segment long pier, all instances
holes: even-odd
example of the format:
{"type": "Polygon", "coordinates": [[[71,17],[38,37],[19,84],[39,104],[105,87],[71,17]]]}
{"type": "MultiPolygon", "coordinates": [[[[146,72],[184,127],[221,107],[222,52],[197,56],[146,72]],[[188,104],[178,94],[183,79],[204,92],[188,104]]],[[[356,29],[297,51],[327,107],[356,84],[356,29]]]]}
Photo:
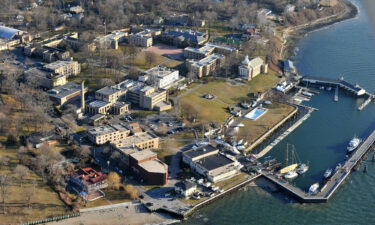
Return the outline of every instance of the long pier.
{"type": "Polygon", "coordinates": [[[338,87],[343,89],[349,92],[353,93],[358,96],[362,96],[367,97],[366,101],[359,106],[357,110],[363,110],[374,98],[375,100],[375,95],[371,93],[370,93],[360,86],[356,84],[355,85],[348,82],[343,79],[334,79],[326,78],[311,76],[303,76],[300,81],[307,84],[312,85],[323,86],[336,87],[334,100],[338,102],[338,87]]]}
{"type": "Polygon", "coordinates": [[[336,170],[332,177],[321,187],[320,192],[314,195],[309,194],[299,188],[294,186],[288,182],[278,177],[274,174],[269,172],[265,172],[261,171],[260,173],[265,177],[282,188],[282,189],[286,191],[298,199],[299,201],[307,203],[314,203],[327,202],[332,196],[335,192],[345,180],[353,169],[361,160],[365,155],[373,146],[375,142],[375,129],[360,146],[345,162],[343,166],[336,170]]]}

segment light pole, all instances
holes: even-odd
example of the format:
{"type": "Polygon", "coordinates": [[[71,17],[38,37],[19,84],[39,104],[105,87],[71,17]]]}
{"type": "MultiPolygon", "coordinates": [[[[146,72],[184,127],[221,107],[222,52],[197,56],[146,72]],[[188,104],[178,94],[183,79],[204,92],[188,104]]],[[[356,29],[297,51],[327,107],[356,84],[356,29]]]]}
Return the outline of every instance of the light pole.
{"type": "Polygon", "coordinates": [[[110,161],[109,159],[107,162],[108,167],[107,168],[108,173],[109,173],[109,169],[110,161]]]}

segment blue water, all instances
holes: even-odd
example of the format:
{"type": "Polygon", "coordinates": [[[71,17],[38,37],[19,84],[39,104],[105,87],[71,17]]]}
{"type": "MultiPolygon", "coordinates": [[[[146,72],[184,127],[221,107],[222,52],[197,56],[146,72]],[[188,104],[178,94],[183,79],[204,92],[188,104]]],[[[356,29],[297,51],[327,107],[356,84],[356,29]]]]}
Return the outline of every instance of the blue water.
{"type": "Polygon", "coordinates": [[[267,112],[267,109],[259,108],[260,107],[256,108],[251,111],[246,115],[244,116],[247,118],[251,120],[256,120],[267,112]]]}
{"type": "MultiPolygon", "coordinates": [[[[374,208],[375,204],[375,164],[366,160],[369,173],[354,172],[328,203],[322,204],[291,204],[283,194],[271,194],[258,187],[249,187],[245,190],[231,195],[208,206],[197,213],[183,224],[318,224],[375,224],[374,208]]],[[[319,109],[305,122],[272,150],[269,154],[273,157],[284,160],[286,143],[293,143],[301,161],[310,163],[310,170],[304,175],[296,179],[295,184],[304,189],[308,189],[311,184],[321,180],[325,170],[345,160],[347,143],[356,135],[365,138],[375,127],[375,103],[372,103],[362,111],[358,111],[357,107],[363,99],[359,99],[340,91],[338,103],[333,101],[334,91],[323,91],[318,95],[314,96],[307,104],[319,109]]],[[[348,81],[359,84],[370,92],[375,93],[375,36],[361,0],[352,0],[360,9],[360,14],[357,18],[342,22],[308,34],[299,44],[299,51],[294,60],[300,73],[308,75],[336,78],[343,76],[348,81]]]]}

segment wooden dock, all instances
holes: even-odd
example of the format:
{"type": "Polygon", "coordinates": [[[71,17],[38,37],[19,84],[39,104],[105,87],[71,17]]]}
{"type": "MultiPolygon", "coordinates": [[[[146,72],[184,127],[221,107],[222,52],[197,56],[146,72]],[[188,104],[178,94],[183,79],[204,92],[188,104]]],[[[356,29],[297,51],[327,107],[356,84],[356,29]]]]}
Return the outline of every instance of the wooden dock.
{"type": "Polygon", "coordinates": [[[335,171],[333,175],[320,190],[320,192],[314,195],[311,195],[297,187],[284,180],[279,178],[274,174],[267,172],[260,172],[263,176],[279,186],[297,199],[302,202],[309,203],[314,203],[327,202],[332,196],[335,192],[345,180],[353,169],[362,159],[365,155],[373,146],[375,142],[375,129],[355,152],[348,158],[342,167],[335,171]]]}
{"type": "Polygon", "coordinates": [[[369,96],[366,101],[361,104],[358,108],[359,111],[360,109],[360,111],[364,109],[374,98],[374,97],[369,96]]]}
{"type": "Polygon", "coordinates": [[[338,90],[339,92],[338,88],[339,89],[337,85],[335,89],[334,101],[337,102],[338,100],[338,90]]]}

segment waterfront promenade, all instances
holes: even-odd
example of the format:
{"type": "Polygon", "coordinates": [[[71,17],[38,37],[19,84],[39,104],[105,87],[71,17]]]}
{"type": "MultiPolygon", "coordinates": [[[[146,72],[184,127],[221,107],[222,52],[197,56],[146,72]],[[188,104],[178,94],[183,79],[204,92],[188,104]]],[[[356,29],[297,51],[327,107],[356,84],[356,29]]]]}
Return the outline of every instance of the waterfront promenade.
{"type": "Polygon", "coordinates": [[[274,174],[270,172],[265,172],[261,171],[260,173],[265,177],[282,188],[282,189],[286,191],[298,199],[299,201],[307,203],[312,203],[327,202],[332,196],[335,192],[348,176],[353,169],[362,159],[365,155],[373,146],[375,142],[375,129],[355,152],[350,156],[340,168],[336,170],[332,177],[321,187],[320,192],[314,195],[309,194],[299,188],[294,186],[286,181],[279,178],[274,174]]]}

